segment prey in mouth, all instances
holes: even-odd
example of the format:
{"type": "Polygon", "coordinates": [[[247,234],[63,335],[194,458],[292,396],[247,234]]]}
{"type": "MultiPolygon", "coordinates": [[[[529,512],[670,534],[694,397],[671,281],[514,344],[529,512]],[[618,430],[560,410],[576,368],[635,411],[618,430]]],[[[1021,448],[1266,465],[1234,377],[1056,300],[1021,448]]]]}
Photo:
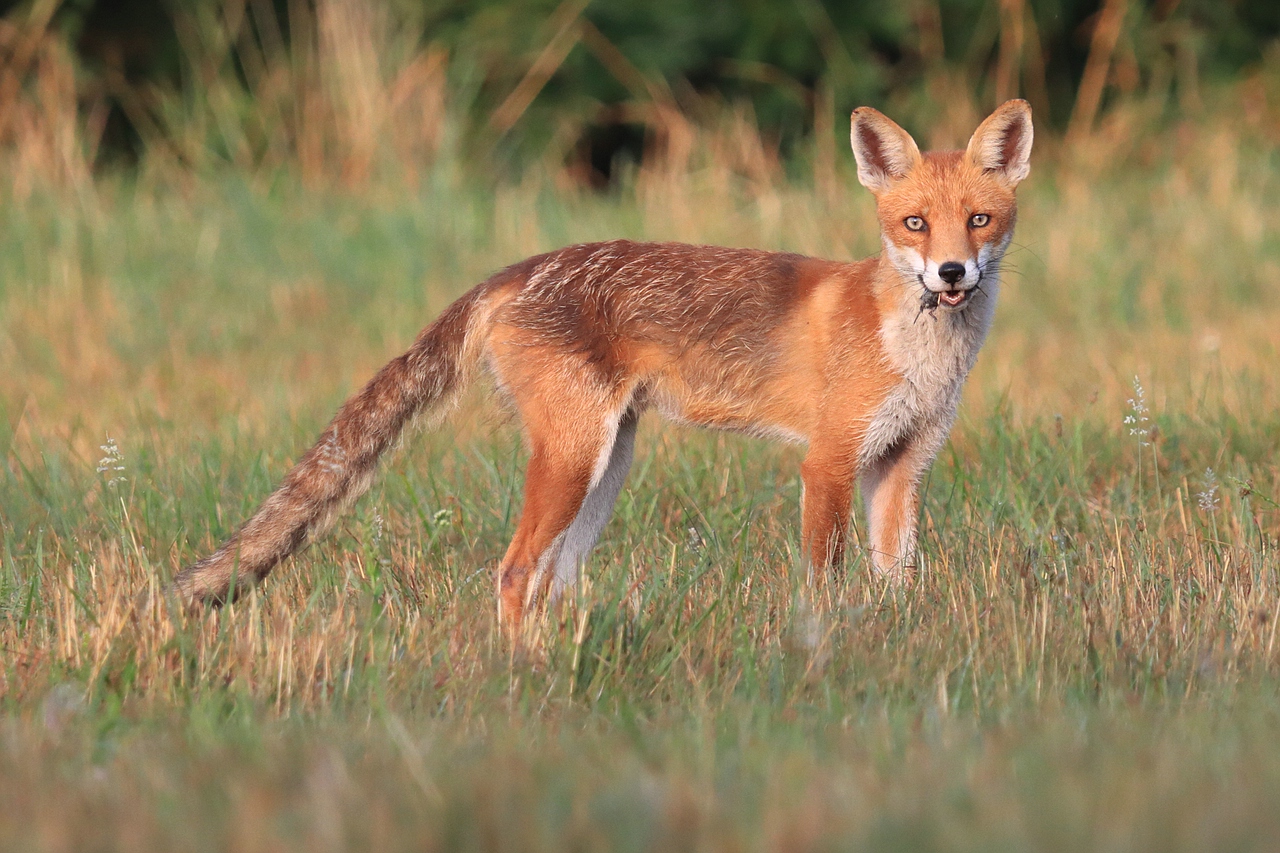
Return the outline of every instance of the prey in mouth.
{"type": "Polygon", "coordinates": [[[973,290],[934,292],[926,289],[921,294],[920,301],[922,310],[936,310],[940,304],[953,308],[962,307],[970,298],[973,290]]]}
{"type": "Polygon", "coordinates": [[[968,303],[977,287],[963,290],[948,290],[935,292],[923,286],[920,298],[920,308],[922,312],[926,310],[933,311],[941,305],[951,308],[958,308],[968,303]]]}

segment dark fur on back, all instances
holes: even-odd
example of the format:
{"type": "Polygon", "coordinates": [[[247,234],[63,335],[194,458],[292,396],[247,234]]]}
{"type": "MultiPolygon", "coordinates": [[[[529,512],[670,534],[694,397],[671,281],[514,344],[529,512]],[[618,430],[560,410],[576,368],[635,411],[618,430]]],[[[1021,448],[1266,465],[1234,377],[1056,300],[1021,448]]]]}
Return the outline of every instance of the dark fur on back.
{"type": "Polygon", "coordinates": [[[676,350],[697,344],[726,354],[753,338],[769,333],[799,295],[790,289],[796,265],[811,260],[799,255],[756,250],[667,243],[635,243],[623,239],[606,242],[573,246],[528,260],[519,267],[528,278],[519,295],[504,308],[502,320],[538,332],[546,341],[559,345],[575,339],[595,352],[606,350],[619,338],[652,342],[676,350]]]}

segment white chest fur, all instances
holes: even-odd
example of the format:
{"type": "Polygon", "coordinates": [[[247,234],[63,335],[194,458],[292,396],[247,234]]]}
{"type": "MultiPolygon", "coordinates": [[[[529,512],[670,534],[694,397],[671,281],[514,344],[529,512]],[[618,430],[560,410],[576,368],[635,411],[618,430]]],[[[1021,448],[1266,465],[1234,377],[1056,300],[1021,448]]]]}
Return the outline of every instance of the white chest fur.
{"type": "Polygon", "coordinates": [[[962,311],[925,310],[906,304],[882,325],[880,332],[885,357],[900,380],[872,415],[864,440],[861,456],[864,465],[882,457],[907,437],[926,432],[946,435],[954,419],[963,383],[974,363],[991,324],[999,283],[992,275],[962,311]]]}

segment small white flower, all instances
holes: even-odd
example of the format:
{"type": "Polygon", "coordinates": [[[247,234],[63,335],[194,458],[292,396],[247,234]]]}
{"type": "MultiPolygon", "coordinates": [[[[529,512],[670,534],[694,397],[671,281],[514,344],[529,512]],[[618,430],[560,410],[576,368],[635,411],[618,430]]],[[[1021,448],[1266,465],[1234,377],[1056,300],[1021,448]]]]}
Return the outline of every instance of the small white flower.
{"type": "Polygon", "coordinates": [[[127,479],[122,475],[126,468],[123,456],[115,440],[108,435],[106,444],[99,447],[106,454],[98,463],[97,472],[108,476],[107,482],[108,486],[113,488],[127,479]]]}
{"type": "Polygon", "coordinates": [[[1203,479],[1204,487],[1202,491],[1197,494],[1197,503],[1202,512],[1215,513],[1219,507],[1218,485],[1212,468],[1206,468],[1203,479]]]}
{"type": "Polygon", "coordinates": [[[1148,439],[1150,434],[1149,421],[1149,410],[1145,401],[1145,391],[1136,374],[1133,381],[1134,391],[1134,397],[1129,399],[1130,414],[1126,415],[1123,422],[1129,426],[1129,434],[1138,438],[1140,448],[1150,445],[1148,439]]]}

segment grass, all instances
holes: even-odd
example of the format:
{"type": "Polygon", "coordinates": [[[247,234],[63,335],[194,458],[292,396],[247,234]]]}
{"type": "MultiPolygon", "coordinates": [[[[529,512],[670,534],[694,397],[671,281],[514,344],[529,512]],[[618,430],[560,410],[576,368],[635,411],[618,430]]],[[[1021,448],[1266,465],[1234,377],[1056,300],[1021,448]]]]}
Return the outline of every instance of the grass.
{"type": "Polygon", "coordinates": [[[926,571],[910,591],[886,589],[857,556],[833,583],[811,592],[796,577],[800,449],[645,422],[628,488],[574,602],[548,615],[530,649],[515,653],[496,628],[490,572],[515,525],[523,454],[514,421],[476,393],[445,428],[412,439],[335,533],[277,571],[260,595],[194,618],[156,611],[134,622],[127,603],[230,533],[319,431],[334,408],[451,299],[498,266],[565,243],[617,236],[755,245],[851,259],[876,250],[872,205],[846,167],[833,186],[787,179],[738,126],[692,128],[691,160],[653,162],[612,195],[582,194],[551,167],[488,185],[445,163],[409,183],[374,179],[354,191],[238,171],[169,172],[22,191],[0,211],[0,772],[0,845],[6,849],[1065,850],[1264,850],[1280,843],[1278,592],[1280,391],[1273,378],[1280,347],[1280,164],[1268,140],[1278,117],[1241,110],[1228,89],[1216,111],[1163,131],[1140,106],[1115,111],[1099,132],[1068,151],[1048,144],[1022,194],[1022,218],[994,332],[967,388],[959,423],[930,475],[921,525],[926,571]]]}

